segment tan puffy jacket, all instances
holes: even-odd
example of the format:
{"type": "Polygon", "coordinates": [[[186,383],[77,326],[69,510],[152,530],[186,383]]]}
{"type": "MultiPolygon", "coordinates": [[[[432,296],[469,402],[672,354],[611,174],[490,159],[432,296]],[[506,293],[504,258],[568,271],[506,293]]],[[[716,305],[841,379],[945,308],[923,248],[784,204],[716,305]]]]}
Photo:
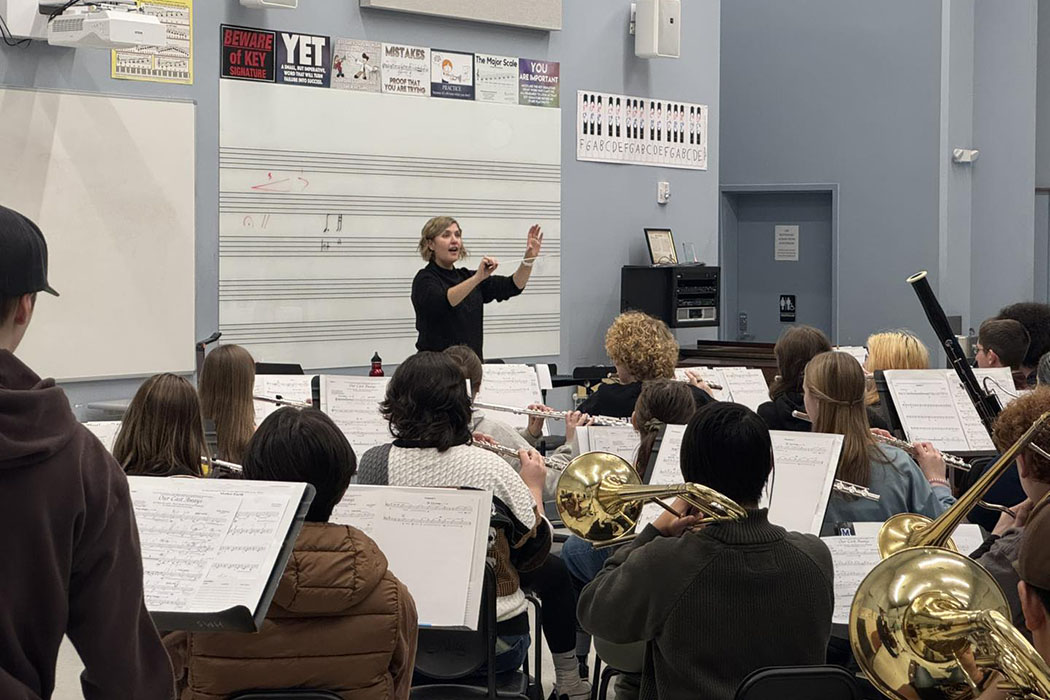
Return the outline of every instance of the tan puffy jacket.
{"type": "Polygon", "coordinates": [[[173,633],[164,639],[171,656],[182,700],[225,700],[232,694],[250,689],[319,688],[337,692],[345,700],[408,699],[416,650],[417,616],[414,602],[405,586],[387,568],[387,560],[374,541],[354,527],[324,523],[307,523],[301,531],[261,631],[257,634],[221,633],[173,633]]]}

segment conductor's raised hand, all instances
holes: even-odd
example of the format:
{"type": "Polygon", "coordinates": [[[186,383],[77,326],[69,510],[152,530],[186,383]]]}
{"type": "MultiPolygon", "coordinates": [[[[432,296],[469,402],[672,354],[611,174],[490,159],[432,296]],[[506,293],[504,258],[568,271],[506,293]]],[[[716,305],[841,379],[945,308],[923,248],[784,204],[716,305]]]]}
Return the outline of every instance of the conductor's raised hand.
{"type": "Polygon", "coordinates": [[[543,238],[543,234],[541,228],[538,224],[534,224],[530,228],[528,233],[527,244],[525,255],[526,260],[534,259],[540,254],[543,238]]]}
{"type": "Polygon", "coordinates": [[[487,256],[482,258],[477,269],[476,275],[480,282],[489,278],[494,273],[498,266],[498,260],[487,256]]]}

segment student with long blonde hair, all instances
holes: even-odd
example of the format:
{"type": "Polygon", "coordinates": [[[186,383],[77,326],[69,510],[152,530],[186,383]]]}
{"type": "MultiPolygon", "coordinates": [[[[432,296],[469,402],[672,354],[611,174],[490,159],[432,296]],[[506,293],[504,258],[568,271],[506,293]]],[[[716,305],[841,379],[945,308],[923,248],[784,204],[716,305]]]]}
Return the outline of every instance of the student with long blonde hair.
{"type": "MultiPolygon", "coordinates": [[[[929,369],[929,352],[925,345],[912,332],[905,330],[890,330],[873,334],[868,337],[866,345],[868,353],[864,366],[865,372],[870,376],[877,371],[894,370],[912,370],[929,369]]],[[[874,382],[869,381],[866,393],[866,403],[870,406],[877,406],[880,402],[874,382]]]]}
{"type": "Polygon", "coordinates": [[[248,443],[255,429],[255,414],[253,398],[255,374],[255,362],[248,351],[238,345],[223,345],[210,352],[205,360],[200,374],[199,387],[203,418],[214,422],[218,445],[218,459],[241,464],[248,443]]]}
{"type": "Polygon", "coordinates": [[[837,523],[883,521],[896,513],[909,512],[935,517],[955,501],[946,478],[946,469],[942,456],[928,443],[916,443],[918,465],[907,453],[898,448],[876,443],[871,433],[865,406],[865,376],[858,362],[847,353],[825,352],[813,358],[806,367],[803,385],[806,411],[811,418],[813,432],[841,434],[844,438],[836,478],[866,487],[881,497],[878,502],[833,493],[829,502],[821,535],[836,534],[837,523]]]}
{"type": "Polygon", "coordinates": [[[176,375],[164,373],[151,377],[144,382],[129,405],[114,443],[113,454],[127,475],[162,476],[202,476],[201,457],[207,455],[200,404],[196,391],[189,381],[176,375]]]}

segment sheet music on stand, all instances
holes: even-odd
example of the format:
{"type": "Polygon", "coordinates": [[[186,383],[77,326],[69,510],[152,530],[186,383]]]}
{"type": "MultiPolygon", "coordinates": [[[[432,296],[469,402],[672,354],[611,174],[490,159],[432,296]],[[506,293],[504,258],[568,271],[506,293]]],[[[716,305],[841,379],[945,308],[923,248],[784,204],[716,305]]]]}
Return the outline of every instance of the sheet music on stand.
{"type": "Polygon", "coordinates": [[[390,569],[408,588],[416,604],[420,625],[476,630],[478,625],[492,503],[492,492],[468,489],[399,487],[351,484],[342,500],[334,509],[329,522],[355,526],[376,541],[388,561],[390,569]]]}
{"type": "Polygon", "coordinates": [[[379,412],[379,403],[384,400],[390,378],[340,375],[321,375],[319,379],[320,387],[320,409],[332,419],[348,439],[358,459],[370,448],[390,442],[392,438],[387,420],[379,412]]]}
{"type": "MultiPolygon", "coordinates": [[[[476,398],[478,402],[509,406],[524,409],[530,404],[543,403],[543,397],[540,387],[539,378],[536,367],[523,364],[484,364],[481,388],[476,398]]],[[[515,428],[527,428],[529,416],[509,413],[499,413],[499,420],[515,428]]]]}
{"type": "Polygon", "coordinates": [[[992,452],[995,448],[973,405],[953,370],[885,370],[884,376],[904,431],[909,441],[929,441],[940,451],[957,452],[992,452]]]}
{"type": "MultiPolygon", "coordinates": [[[[834,480],[843,439],[841,435],[802,433],[786,431],[770,431],[773,442],[774,459],[777,469],[771,476],[759,507],[769,507],[769,520],[790,530],[819,534],[834,480]]],[[[664,432],[649,484],[675,484],[684,482],[680,466],[681,445],[686,425],[668,425],[664,432]]],[[[652,522],[664,511],[657,504],[645,504],[639,521],[638,530],[652,522]]],[[[673,499],[663,499],[669,506],[673,499]]]]}
{"type": "Polygon", "coordinates": [[[595,426],[581,426],[576,429],[576,436],[579,455],[588,452],[608,452],[621,457],[633,465],[637,456],[640,443],[639,433],[631,426],[595,426]]]}
{"type": "Polygon", "coordinates": [[[259,631],[314,495],[313,487],[304,483],[169,478],[130,476],[128,480],[140,538],[144,573],[145,604],[158,628],[164,630],[218,631],[259,631]]]}
{"type": "MultiPolygon", "coordinates": [[[[312,403],[312,395],[311,384],[313,377],[309,375],[256,375],[253,393],[257,396],[263,396],[273,398],[279,397],[286,400],[305,403],[312,403]]],[[[254,400],[256,426],[260,424],[271,414],[282,406],[266,401],[254,400]]]]}
{"type": "Polygon", "coordinates": [[[862,367],[865,365],[868,354],[867,348],[860,346],[835,346],[833,349],[840,352],[844,352],[854,357],[859,362],[862,367]]]}
{"type": "MultiPolygon", "coordinates": [[[[833,561],[835,606],[832,620],[833,624],[848,624],[851,605],[861,582],[881,560],[878,549],[877,534],[882,525],[881,522],[854,523],[855,536],[835,536],[821,538],[828,547],[833,561]]],[[[961,553],[968,554],[976,550],[984,542],[978,525],[966,523],[958,527],[952,537],[961,553]]]]}
{"type": "Polygon", "coordinates": [[[768,520],[789,530],[818,535],[822,525],[834,482],[844,437],[838,434],[806,433],[795,431],[770,431],[773,448],[775,469],[767,483],[760,506],[769,508],[768,520]]]}
{"type": "MultiPolygon", "coordinates": [[[[1024,392],[1015,388],[1013,377],[1010,369],[1006,367],[998,367],[996,368],[973,368],[972,370],[980,385],[986,392],[993,393],[999,398],[1001,404],[1004,408],[1024,392]]],[[[961,390],[961,383],[957,382],[961,390]]]]}
{"type": "Polygon", "coordinates": [[[121,421],[89,421],[82,423],[86,428],[100,440],[107,450],[112,453],[115,440],[122,423],[121,421]]]}
{"type": "Polygon", "coordinates": [[[768,387],[761,369],[742,367],[689,367],[675,369],[675,380],[688,381],[687,373],[691,372],[698,375],[707,382],[721,385],[723,389],[714,391],[714,399],[721,401],[728,401],[743,404],[755,412],[760,404],[770,401],[768,387]]]}

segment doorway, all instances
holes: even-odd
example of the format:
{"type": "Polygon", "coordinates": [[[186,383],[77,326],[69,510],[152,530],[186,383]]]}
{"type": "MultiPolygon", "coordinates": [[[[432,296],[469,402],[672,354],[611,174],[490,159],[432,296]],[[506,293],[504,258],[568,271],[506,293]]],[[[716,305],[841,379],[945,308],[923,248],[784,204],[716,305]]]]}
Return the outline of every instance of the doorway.
{"type": "Polygon", "coordinates": [[[723,282],[722,339],[773,343],[787,326],[803,324],[819,328],[834,340],[834,267],[837,227],[837,187],[833,185],[801,186],[723,186],[721,193],[720,236],[723,282]]]}

